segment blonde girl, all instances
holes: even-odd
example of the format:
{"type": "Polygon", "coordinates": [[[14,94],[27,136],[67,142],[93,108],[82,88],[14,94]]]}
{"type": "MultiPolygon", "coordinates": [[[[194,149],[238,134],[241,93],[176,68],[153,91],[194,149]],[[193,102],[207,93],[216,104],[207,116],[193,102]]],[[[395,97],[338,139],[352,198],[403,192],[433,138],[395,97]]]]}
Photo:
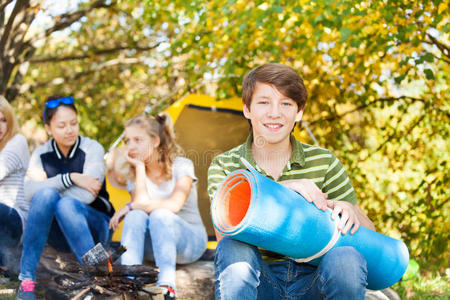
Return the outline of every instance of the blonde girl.
{"type": "Polygon", "coordinates": [[[120,221],[124,218],[124,223],[121,242],[127,249],[121,259],[121,264],[130,265],[142,264],[144,258],[154,260],[160,271],[157,283],[165,295],[165,299],[174,299],[176,290],[175,279],[176,264],[190,263],[198,260],[206,249],[207,235],[198,210],[197,200],[196,181],[193,164],[189,159],[177,156],[178,148],[174,140],[173,127],[170,117],[166,114],[160,114],[155,117],[142,115],[136,117],[126,122],[125,129],[126,157],[132,170],[127,181],[127,189],[131,195],[132,201],[115,213],[110,222],[110,227],[116,229],[120,221]]]}

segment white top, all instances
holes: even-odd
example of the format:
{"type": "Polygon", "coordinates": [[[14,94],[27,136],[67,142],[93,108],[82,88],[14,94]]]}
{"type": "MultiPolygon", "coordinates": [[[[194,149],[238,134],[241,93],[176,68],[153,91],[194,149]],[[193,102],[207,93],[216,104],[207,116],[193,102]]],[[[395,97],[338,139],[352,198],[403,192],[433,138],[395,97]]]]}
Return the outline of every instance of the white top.
{"type": "MultiPolygon", "coordinates": [[[[159,186],[155,184],[147,178],[146,181],[147,190],[150,200],[158,200],[168,198],[171,196],[179,179],[185,176],[191,177],[194,181],[187,199],[183,207],[177,214],[179,216],[191,225],[201,226],[204,231],[204,226],[198,209],[197,198],[197,192],[196,185],[197,179],[194,173],[194,167],[192,161],[183,157],[177,157],[174,161],[172,167],[172,178],[166,181],[162,182],[159,186]]],[[[127,189],[129,193],[135,189],[135,182],[127,181],[127,189]]]]}
{"type": "Polygon", "coordinates": [[[0,152],[0,203],[13,208],[17,211],[22,221],[23,231],[24,231],[30,203],[25,199],[24,190],[24,179],[28,166],[30,158],[27,142],[24,136],[20,134],[16,134],[11,140],[7,142],[4,148],[0,152]]]}

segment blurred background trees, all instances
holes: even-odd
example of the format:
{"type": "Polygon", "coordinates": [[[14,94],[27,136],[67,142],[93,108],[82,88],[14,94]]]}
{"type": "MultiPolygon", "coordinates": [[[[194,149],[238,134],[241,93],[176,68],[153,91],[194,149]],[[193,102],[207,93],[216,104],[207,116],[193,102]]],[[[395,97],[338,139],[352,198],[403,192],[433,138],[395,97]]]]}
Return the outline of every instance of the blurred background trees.
{"type": "MultiPolygon", "coordinates": [[[[450,221],[449,214],[449,94],[450,32],[448,3],[444,1],[351,1],[347,0],[297,1],[197,1],[166,0],[150,1],[69,1],[63,6],[60,1],[0,1],[0,91],[18,110],[23,128],[32,133],[39,125],[44,99],[51,94],[73,94],[79,104],[82,133],[97,139],[107,148],[121,134],[123,121],[151,104],[157,112],[188,93],[204,93],[222,98],[240,95],[243,76],[252,68],[265,62],[280,62],[294,67],[303,77],[309,93],[309,99],[304,118],[321,145],[334,151],[347,168],[362,205],[381,232],[405,240],[413,257],[425,268],[442,272],[448,267],[450,221]]],[[[305,132],[303,142],[313,143],[305,132]]]]}

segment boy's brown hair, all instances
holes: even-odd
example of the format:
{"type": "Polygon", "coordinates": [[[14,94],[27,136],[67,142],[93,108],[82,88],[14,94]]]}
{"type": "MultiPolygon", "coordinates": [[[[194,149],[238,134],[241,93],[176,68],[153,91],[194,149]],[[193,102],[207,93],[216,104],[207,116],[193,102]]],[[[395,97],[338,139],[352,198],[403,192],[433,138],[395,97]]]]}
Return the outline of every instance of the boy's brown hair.
{"type": "Polygon", "coordinates": [[[249,108],[251,103],[256,84],[256,82],[259,82],[275,86],[280,93],[296,102],[298,106],[299,111],[305,108],[307,97],[307,92],[302,79],[298,73],[292,68],[288,66],[276,63],[267,63],[255,68],[245,75],[242,87],[242,99],[244,104],[249,108]]]}

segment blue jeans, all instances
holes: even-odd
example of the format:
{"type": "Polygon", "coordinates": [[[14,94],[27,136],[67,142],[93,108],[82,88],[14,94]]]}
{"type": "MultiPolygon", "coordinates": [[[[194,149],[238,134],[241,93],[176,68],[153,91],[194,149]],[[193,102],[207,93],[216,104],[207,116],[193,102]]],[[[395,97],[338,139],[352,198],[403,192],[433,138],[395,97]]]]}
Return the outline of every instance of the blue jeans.
{"type": "Polygon", "coordinates": [[[9,251],[8,247],[9,248],[17,247],[19,245],[20,239],[22,235],[22,222],[20,217],[16,210],[4,204],[0,203],[0,266],[6,266],[6,261],[5,257],[6,251],[9,251]]]}
{"type": "Polygon", "coordinates": [[[207,238],[204,228],[199,229],[191,225],[172,212],[166,209],[156,209],[149,215],[142,210],[132,210],[125,216],[124,220],[121,244],[125,246],[127,250],[121,257],[121,263],[124,265],[137,265],[142,264],[144,257],[150,260],[154,260],[160,270],[158,278],[157,285],[167,285],[176,289],[175,279],[176,263],[182,264],[194,262],[200,258],[206,248],[207,238]]]}
{"type": "Polygon", "coordinates": [[[215,299],[344,299],[348,300],[355,299],[364,299],[367,278],[366,261],[353,247],[341,247],[335,248],[326,253],[317,267],[303,263],[298,263],[292,260],[270,263],[263,261],[257,247],[225,237],[219,243],[216,250],[215,263],[215,299]]]}
{"type": "Polygon", "coordinates": [[[105,213],[100,212],[76,199],[68,197],[61,197],[56,189],[45,187],[34,194],[30,206],[29,214],[24,235],[24,240],[21,261],[21,272],[19,276],[19,280],[29,279],[36,280],[35,275],[39,260],[46,242],[59,251],[68,252],[71,250],[77,260],[80,264],[84,264],[81,258],[87,251],[94,247],[96,242],[101,242],[104,246],[108,246],[111,234],[108,228],[110,218],[105,213]]]}

